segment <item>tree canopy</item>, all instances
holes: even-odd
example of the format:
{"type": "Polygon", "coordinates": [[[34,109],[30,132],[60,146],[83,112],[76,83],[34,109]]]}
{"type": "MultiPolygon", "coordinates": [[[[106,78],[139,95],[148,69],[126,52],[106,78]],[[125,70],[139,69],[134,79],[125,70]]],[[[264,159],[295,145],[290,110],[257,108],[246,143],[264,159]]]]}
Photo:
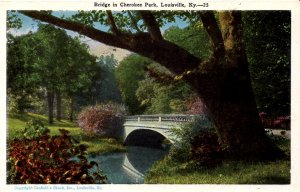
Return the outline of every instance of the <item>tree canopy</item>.
{"type": "MultiPolygon", "coordinates": [[[[86,91],[91,83],[91,79],[95,73],[95,65],[96,58],[90,55],[86,46],[81,43],[78,39],[72,39],[64,30],[58,29],[51,25],[40,25],[37,32],[17,37],[10,36],[11,39],[8,42],[8,93],[14,97],[20,98],[16,101],[21,105],[27,99],[28,104],[28,98],[36,92],[46,91],[48,95],[48,99],[49,116],[51,120],[53,114],[53,102],[54,96],[63,93],[69,97],[73,97],[79,91],[86,91]],[[81,67],[81,65],[85,65],[85,67],[81,67]]],[[[18,106],[21,111],[29,107],[27,106],[18,106]]]]}

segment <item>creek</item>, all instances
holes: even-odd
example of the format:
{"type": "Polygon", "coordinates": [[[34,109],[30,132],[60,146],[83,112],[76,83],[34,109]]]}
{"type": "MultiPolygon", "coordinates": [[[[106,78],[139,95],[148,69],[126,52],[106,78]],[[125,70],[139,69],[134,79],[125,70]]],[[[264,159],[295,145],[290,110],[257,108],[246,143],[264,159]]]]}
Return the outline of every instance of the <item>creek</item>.
{"type": "Polygon", "coordinates": [[[133,146],[127,146],[127,152],[123,153],[107,153],[94,156],[89,158],[90,161],[94,161],[98,163],[101,169],[108,179],[108,183],[113,184],[140,184],[144,183],[144,176],[147,171],[155,162],[162,159],[168,152],[168,150],[152,148],[133,146]]]}

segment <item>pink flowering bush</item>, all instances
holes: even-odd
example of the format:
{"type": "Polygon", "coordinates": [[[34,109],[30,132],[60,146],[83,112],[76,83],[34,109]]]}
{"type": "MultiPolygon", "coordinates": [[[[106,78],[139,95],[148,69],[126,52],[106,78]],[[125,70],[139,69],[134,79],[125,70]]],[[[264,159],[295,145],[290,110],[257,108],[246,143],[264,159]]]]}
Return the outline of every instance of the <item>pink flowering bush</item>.
{"type": "Polygon", "coordinates": [[[196,97],[194,98],[189,101],[188,100],[187,106],[187,110],[188,108],[187,114],[195,115],[196,114],[205,114],[206,112],[206,107],[202,101],[201,101],[200,97],[196,97]]]}
{"type": "Polygon", "coordinates": [[[286,116],[272,117],[267,117],[267,114],[264,112],[260,112],[259,115],[263,124],[264,127],[267,128],[275,128],[290,129],[290,116],[286,116]]]}
{"type": "Polygon", "coordinates": [[[117,104],[110,103],[108,104],[102,104],[85,108],[79,115],[78,118],[78,124],[84,131],[86,133],[89,135],[94,135],[108,137],[117,137],[122,128],[123,124],[125,111],[124,107],[117,104]]]}

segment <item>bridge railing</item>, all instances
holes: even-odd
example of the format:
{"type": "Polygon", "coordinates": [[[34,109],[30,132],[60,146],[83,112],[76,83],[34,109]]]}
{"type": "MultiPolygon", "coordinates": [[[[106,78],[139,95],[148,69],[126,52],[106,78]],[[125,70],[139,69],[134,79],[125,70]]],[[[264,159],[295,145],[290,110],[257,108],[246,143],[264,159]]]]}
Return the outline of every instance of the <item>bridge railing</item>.
{"type": "Polygon", "coordinates": [[[127,116],[125,117],[125,121],[131,121],[140,122],[144,121],[159,122],[190,122],[194,121],[196,117],[205,120],[208,118],[204,115],[187,115],[175,114],[177,115],[169,114],[165,114],[163,115],[143,115],[127,116]]]}

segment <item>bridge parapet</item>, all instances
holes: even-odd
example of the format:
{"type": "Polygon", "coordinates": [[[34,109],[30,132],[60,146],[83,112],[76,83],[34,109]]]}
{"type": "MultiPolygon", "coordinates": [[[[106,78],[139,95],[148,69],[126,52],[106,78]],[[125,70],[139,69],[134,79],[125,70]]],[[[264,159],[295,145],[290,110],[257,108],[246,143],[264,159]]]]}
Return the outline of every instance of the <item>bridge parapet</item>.
{"type": "MultiPolygon", "coordinates": [[[[208,122],[207,116],[203,115],[183,115],[179,114],[173,115],[174,114],[170,115],[162,114],[164,115],[143,115],[127,116],[125,117],[124,130],[125,130],[124,135],[124,141],[126,140],[127,136],[131,134],[132,132],[137,133],[141,133],[137,131],[151,130],[155,132],[159,133],[164,137],[172,140],[176,139],[176,135],[175,135],[171,132],[172,128],[181,128],[183,124],[184,124],[195,121],[196,119],[204,122],[208,122]]],[[[137,139],[139,138],[135,138],[135,140],[137,139]]],[[[150,134],[149,131],[148,134],[150,134]]]]}
{"type": "Polygon", "coordinates": [[[191,122],[195,120],[195,116],[196,117],[203,119],[203,120],[207,118],[206,117],[205,115],[192,115],[174,114],[176,115],[170,114],[164,114],[162,115],[143,115],[127,116],[125,117],[125,121],[133,121],[140,122],[144,121],[153,122],[172,122],[176,123],[185,122],[191,122]]]}

